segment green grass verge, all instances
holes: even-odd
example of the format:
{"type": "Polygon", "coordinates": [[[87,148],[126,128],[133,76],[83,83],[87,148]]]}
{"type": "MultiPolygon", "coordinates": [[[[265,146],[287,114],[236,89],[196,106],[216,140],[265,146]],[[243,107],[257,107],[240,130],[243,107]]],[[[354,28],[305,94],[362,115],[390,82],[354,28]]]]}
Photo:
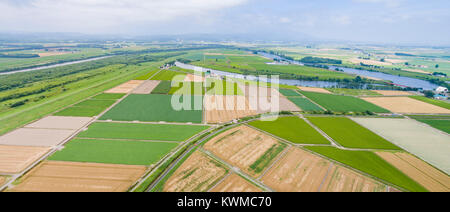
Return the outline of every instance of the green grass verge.
{"type": "Polygon", "coordinates": [[[401,149],[388,141],[360,125],[348,118],[342,117],[308,117],[308,120],[318,127],[337,142],[343,146],[349,148],[374,149],[382,149],[397,150],[401,150],[401,149]]]}
{"type": "Polygon", "coordinates": [[[256,174],[259,174],[266,169],[268,165],[288,146],[284,143],[278,142],[279,143],[275,144],[269,149],[249,167],[249,171],[256,174]]]}
{"type": "Polygon", "coordinates": [[[115,103],[117,101],[115,100],[86,100],[78,104],[74,105],[74,107],[98,107],[105,108],[105,109],[109,107],[115,103]]]}
{"type": "Polygon", "coordinates": [[[154,164],[179,144],[174,143],[154,142],[122,141],[94,140],[74,139],[67,144],[63,150],[57,152],[48,159],[51,160],[60,161],[83,162],[101,163],[114,164],[137,165],[147,165],[154,164]]]}
{"type": "Polygon", "coordinates": [[[62,116],[81,117],[93,117],[98,115],[103,112],[106,108],[102,107],[70,107],[54,114],[54,116],[62,116]]]}
{"type": "Polygon", "coordinates": [[[188,105],[187,110],[176,111],[172,106],[172,95],[135,95],[130,95],[109,111],[100,119],[103,120],[109,120],[107,119],[122,121],[133,121],[137,120],[141,121],[154,122],[164,121],[169,122],[184,122],[201,123],[203,114],[202,110],[203,98],[202,96],[185,96],[180,99],[177,99],[178,102],[185,99],[185,103],[188,105]]]}
{"type": "Polygon", "coordinates": [[[365,112],[367,111],[379,113],[389,113],[390,111],[358,98],[350,96],[346,96],[326,94],[321,93],[301,91],[301,93],[313,101],[317,103],[328,110],[336,112],[365,112]]]}
{"type": "Polygon", "coordinates": [[[279,137],[297,144],[329,144],[331,143],[312,127],[307,123],[303,120],[297,117],[281,117],[274,121],[255,121],[248,124],[250,125],[267,132],[279,137]]]}
{"type": "Polygon", "coordinates": [[[324,111],[323,109],[309,100],[310,99],[299,97],[288,97],[288,99],[304,111],[324,111]]]}
{"type": "Polygon", "coordinates": [[[94,138],[117,139],[125,139],[148,140],[171,141],[184,141],[190,138],[196,134],[209,128],[208,126],[180,125],[169,125],[165,124],[161,125],[147,124],[121,123],[105,123],[99,122],[91,125],[88,130],[83,132],[78,135],[78,137],[83,138],[94,138]]]}
{"type": "Polygon", "coordinates": [[[409,98],[411,98],[424,102],[437,106],[448,109],[450,110],[450,103],[443,101],[434,99],[426,98],[428,97],[418,96],[413,96],[409,98]]]}
{"type": "Polygon", "coordinates": [[[410,178],[393,166],[372,152],[366,151],[350,151],[342,150],[332,147],[324,147],[312,146],[310,147],[305,147],[305,148],[322,155],[366,173],[375,177],[383,180],[405,189],[409,191],[416,192],[420,192],[427,191],[426,189],[410,178]]]}

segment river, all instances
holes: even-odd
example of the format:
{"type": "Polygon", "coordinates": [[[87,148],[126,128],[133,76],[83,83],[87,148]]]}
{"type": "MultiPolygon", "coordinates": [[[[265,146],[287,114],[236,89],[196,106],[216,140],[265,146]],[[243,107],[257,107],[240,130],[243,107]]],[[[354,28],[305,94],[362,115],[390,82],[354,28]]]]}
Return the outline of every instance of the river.
{"type": "Polygon", "coordinates": [[[34,68],[25,69],[7,72],[0,72],[0,75],[7,75],[17,73],[33,71],[47,69],[52,68],[59,67],[76,64],[82,63],[99,60],[111,57],[113,56],[101,56],[103,57],[98,57],[87,59],[82,60],[74,61],[63,63],[51,65],[46,65],[34,68]]]}

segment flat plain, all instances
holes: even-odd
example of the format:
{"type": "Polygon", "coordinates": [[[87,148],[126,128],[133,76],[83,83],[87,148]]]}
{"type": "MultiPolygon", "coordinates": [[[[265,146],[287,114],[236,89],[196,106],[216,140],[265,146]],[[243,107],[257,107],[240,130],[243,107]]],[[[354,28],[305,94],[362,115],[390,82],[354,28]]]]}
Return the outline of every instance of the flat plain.
{"type": "Polygon", "coordinates": [[[40,147],[18,146],[12,146],[0,145],[0,173],[18,173],[22,171],[45,154],[50,151],[50,148],[44,147],[40,147]]]}
{"type": "Polygon", "coordinates": [[[365,100],[379,106],[387,109],[395,113],[414,114],[450,114],[450,110],[437,106],[407,97],[371,97],[369,98],[362,98],[365,100]]]}

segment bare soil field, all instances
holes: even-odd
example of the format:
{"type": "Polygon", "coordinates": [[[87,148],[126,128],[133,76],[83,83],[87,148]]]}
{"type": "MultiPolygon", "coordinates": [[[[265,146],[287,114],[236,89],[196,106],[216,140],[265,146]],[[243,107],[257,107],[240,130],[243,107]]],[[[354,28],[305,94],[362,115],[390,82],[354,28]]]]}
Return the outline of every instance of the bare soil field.
{"type": "Polygon", "coordinates": [[[384,96],[410,96],[414,94],[404,91],[399,91],[383,90],[374,90],[374,92],[378,93],[384,96]]]}
{"type": "Polygon", "coordinates": [[[255,115],[258,113],[254,110],[250,110],[249,104],[247,100],[244,96],[231,96],[209,95],[205,95],[205,109],[206,121],[209,123],[224,123],[240,118],[255,115]]]}
{"type": "Polygon", "coordinates": [[[321,192],[387,192],[387,186],[372,179],[364,176],[349,169],[339,166],[334,166],[330,171],[327,176],[323,184],[320,189],[321,192]]]}
{"type": "Polygon", "coordinates": [[[376,152],[380,157],[387,161],[407,175],[430,191],[435,192],[450,192],[450,177],[422,161],[421,161],[413,156],[406,153],[376,152]]]}
{"type": "Polygon", "coordinates": [[[309,87],[305,87],[299,86],[298,88],[303,91],[311,92],[315,92],[328,94],[332,94],[333,93],[323,88],[309,87]]]}
{"type": "Polygon", "coordinates": [[[45,154],[50,150],[50,148],[38,147],[13,146],[8,146],[0,145],[0,173],[18,173],[22,171],[45,154]]]}
{"type": "Polygon", "coordinates": [[[384,108],[389,110],[395,113],[414,114],[450,114],[450,110],[433,105],[417,100],[407,97],[369,97],[361,99],[365,99],[364,100],[384,108]]]}
{"type": "Polygon", "coordinates": [[[146,81],[136,80],[132,80],[120,85],[105,92],[106,93],[129,93],[131,92],[145,82],[146,81]]]}
{"type": "Polygon", "coordinates": [[[388,66],[392,65],[392,63],[377,61],[372,60],[356,59],[352,59],[348,60],[352,63],[357,64],[363,63],[367,65],[384,66],[388,66]]]}
{"type": "Polygon", "coordinates": [[[260,175],[260,173],[255,173],[251,168],[252,165],[263,157],[265,153],[275,146],[279,146],[279,142],[274,138],[249,127],[245,126],[239,126],[219,135],[204,145],[205,149],[211,152],[223,160],[239,168],[244,172],[252,176],[256,177],[260,175]]]}
{"type": "Polygon", "coordinates": [[[450,148],[449,136],[429,126],[410,119],[401,119],[395,118],[391,119],[387,118],[351,118],[356,122],[388,140],[394,144],[411,153],[430,164],[450,175],[450,156],[449,152],[450,148]]]}
{"type": "Polygon", "coordinates": [[[280,111],[293,111],[298,112],[303,111],[300,108],[288,99],[284,97],[282,97],[278,100],[280,100],[280,111]]]}
{"type": "Polygon", "coordinates": [[[327,160],[297,148],[292,148],[289,152],[270,169],[262,179],[262,182],[276,191],[281,192],[317,192],[327,174],[332,167],[332,164],[327,160]]]}
{"type": "Polygon", "coordinates": [[[0,144],[6,145],[29,146],[39,146],[44,147],[51,146],[55,146],[59,144],[76,132],[76,130],[47,129],[27,128],[20,128],[4,135],[0,137],[0,144]]]}
{"type": "Polygon", "coordinates": [[[11,189],[11,191],[18,192],[125,192],[131,186],[145,173],[146,167],[144,166],[117,165],[86,163],[63,162],[52,161],[46,161],[24,176],[19,185],[11,189]]]}
{"type": "Polygon", "coordinates": [[[169,179],[164,186],[163,191],[166,192],[205,192],[209,190],[212,186],[222,179],[227,174],[227,170],[220,164],[207,156],[203,153],[197,151],[190,156],[175,172],[169,179]]]}
{"type": "Polygon", "coordinates": [[[65,129],[78,130],[80,129],[92,120],[92,118],[82,117],[64,117],[54,116],[50,116],[45,118],[44,118],[26,126],[24,127],[27,128],[31,128],[52,129],[65,129]]]}
{"type": "Polygon", "coordinates": [[[156,81],[151,80],[147,81],[143,81],[145,82],[143,83],[132,92],[134,94],[149,94],[159,85],[161,81],[156,81]]]}
{"type": "Polygon", "coordinates": [[[187,74],[184,81],[187,82],[205,82],[205,78],[201,76],[191,74],[187,74]]]}
{"type": "Polygon", "coordinates": [[[212,188],[211,192],[262,192],[262,190],[256,186],[236,174],[233,174],[229,176],[222,182],[213,189],[212,188]]]}

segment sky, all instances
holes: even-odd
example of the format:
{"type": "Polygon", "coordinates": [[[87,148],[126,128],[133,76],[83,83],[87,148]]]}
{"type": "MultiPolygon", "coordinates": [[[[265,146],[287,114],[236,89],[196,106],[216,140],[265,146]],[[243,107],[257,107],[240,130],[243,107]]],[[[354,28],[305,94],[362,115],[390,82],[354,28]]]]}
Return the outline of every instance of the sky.
{"type": "Polygon", "coordinates": [[[450,45],[450,1],[446,0],[0,0],[0,32],[58,32],[92,34],[145,35],[220,34],[231,34],[264,35],[266,39],[277,40],[281,39],[298,40],[310,39],[317,40],[386,43],[437,44],[450,45]]]}

